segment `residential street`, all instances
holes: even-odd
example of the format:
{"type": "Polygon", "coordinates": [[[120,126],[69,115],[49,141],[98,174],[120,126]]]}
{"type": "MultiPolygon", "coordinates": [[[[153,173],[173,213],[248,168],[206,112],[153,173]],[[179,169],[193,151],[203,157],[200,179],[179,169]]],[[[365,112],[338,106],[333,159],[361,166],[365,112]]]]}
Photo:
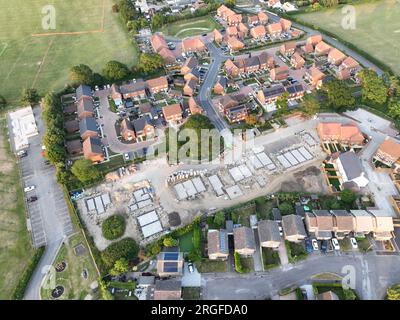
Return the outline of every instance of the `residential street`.
{"type": "Polygon", "coordinates": [[[354,267],[355,275],[356,291],[360,298],[368,300],[375,299],[383,299],[385,294],[386,289],[389,285],[400,282],[400,256],[396,255],[375,255],[374,253],[365,255],[359,253],[355,254],[352,253],[347,255],[342,255],[316,256],[310,257],[306,260],[295,265],[290,265],[274,269],[268,272],[256,273],[241,275],[236,273],[212,274],[202,274],[203,298],[213,300],[223,299],[228,300],[251,299],[267,299],[276,296],[281,289],[293,286],[299,286],[309,282],[312,275],[326,272],[330,272],[344,276],[349,272],[342,269],[346,266],[354,267]]]}

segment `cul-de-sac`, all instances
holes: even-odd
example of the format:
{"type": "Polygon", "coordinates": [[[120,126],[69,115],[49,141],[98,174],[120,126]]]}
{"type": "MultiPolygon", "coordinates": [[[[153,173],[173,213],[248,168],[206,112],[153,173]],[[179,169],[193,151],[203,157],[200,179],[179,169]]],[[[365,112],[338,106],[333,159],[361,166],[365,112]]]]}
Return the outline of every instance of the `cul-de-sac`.
{"type": "Polygon", "coordinates": [[[400,19],[400,4],[394,0],[130,0],[10,1],[0,0],[0,274],[0,300],[400,300],[400,19]]]}

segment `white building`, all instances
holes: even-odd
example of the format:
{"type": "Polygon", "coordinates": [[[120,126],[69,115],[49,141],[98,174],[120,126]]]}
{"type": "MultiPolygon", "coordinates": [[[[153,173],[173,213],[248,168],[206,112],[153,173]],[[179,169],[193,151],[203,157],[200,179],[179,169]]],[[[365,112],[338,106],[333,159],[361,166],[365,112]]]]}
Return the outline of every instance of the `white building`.
{"type": "Polygon", "coordinates": [[[12,135],[14,143],[15,150],[16,152],[23,149],[29,146],[28,138],[38,135],[38,131],[33,112],[32,108],[30,106],[25,108],[20,109],[14,112],[9,113],[12,135]]]}
{"type": "Polygon", "coordinates": [[[341,178],[340,180],[342,185],[345,184],[351,186],[352,183],[356,184],[360,188],[366,187],[369,182],[363,171],[361,161],[357,155],[353,151],[349,151],[339,155],[334,161],[337,168],[340,174],[341,178]]]}

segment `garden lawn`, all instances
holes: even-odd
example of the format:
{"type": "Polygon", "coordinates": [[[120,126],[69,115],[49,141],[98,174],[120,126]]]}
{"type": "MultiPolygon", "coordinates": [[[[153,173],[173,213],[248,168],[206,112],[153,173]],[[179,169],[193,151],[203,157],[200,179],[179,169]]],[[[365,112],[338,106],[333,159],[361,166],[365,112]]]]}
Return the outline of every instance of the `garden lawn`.
{"type": "Polygon", "coordinates": [[[395,73],[400,74],[399,54],[400,50],[400,7],[398,1],[392,0],[384,0],[357,4],[355,7],[356,20],[356,25],[355,29],[344,29],[341,24],[344,17],[341,5],[333,9],[316,12],[295,15],[299,19],[317,26],[337,35],[344,40],[351,43],[366,52],[373,56],[393,69],[395,73]]]}
{"type": "Polygon", "coordinates": [[[0,197],[1,204],[0,215],[0,275],[0,300],[4,300],[11,299],[14,290],[18,282],[34,255],[34,251],[31,245],[31,239],[26,224],[26,217],[23,194],[19,179],[19,171],[15,161],[16,161],[10,150],[10,146],[6,137],[6,122],[3,117],[0,121],[0,197]]]}
{"type": "Polygon", "coordinates": [[[179,21],[163,26],[160,30],[163,34],[167,36],[171,36],[183,39],[184,38],[211,32],[215,29],[220,29],[221,25],[214,20],[211,16],[203,16],[201,17],[179,21]]]}
{"type": "Polygon", "coordinates": [[[271,248],[267,248],[263,247],[262,250],[262,255],[264,267],[265,270],[271,269],[279,266],[280,264],[280,262],[279,253],[271,248]]]}
{"type": "Polygon", "coordinates": [[[89,65],[95,72],[100,72],[108,60],[117,60],[132,66],[136,64],[138,51],[129,38],[117,14],[112,12],[113,0],[71,0],[67,1],[59,0],[48,1],[44,0],[0,0],[0,95],[4,96],[11,105],[17,105],[22,89],[26,87],[36,87],[42,94],[50,90],[58,90],[64,87],[68,80],[69,69],[73,66],[81,63],[89,65]],[[42,8],[49,3],[55,7],[56,13],[56,30],[43,30],[42,25],[42,8]],[[84,32],[81,34],[64,34],[64,33],[84,32]],[[48,32],[52,35],[42,35],[48,32]],[[42,34],[34,37],[33,34],[42,34]]]}
{"type": "Polygon", "coordinates": [[[223,272],[227,272],[228,268],[227,261],[211,260],[207,259],[203,259],[201,263],[196,264],[197,270],[201,273],[208,273],[223,272]]]}
{"type": "Polygon", "coordinates": [[[179,238],[179,243],[180,251],[183,252],[189,253],[190,252],[194,249],[193,238],[193,231],[190,232],[185,234],[179,238]]]}
{"type": "MultiPolygon", "coordinates": [[[[63,261],[67,263],[67,268],[63,271],[55,274],[56,278],[55,285],[62,285],[65,289],[64,293],[58,300],[83,300],[89,293],[97,297],[92,293],[91,293],[90,284],[98,278],[97,272],[83,236],[81,232],[69,237],[68,243],[62,245],[53,265],[55,268],[59,262],[63,261]],[[85,252],[81,255],[76,255],[74,249],[79,243],[85,247],[85,252]],[[83,270],[87,270],[88,275],[86,279],[82,276],[83,270]]],[[[42,287],[41,294],[42,299],[47,300],[54,300],[51,296],[51,290],[50,281],[44,281],[45,287],[42,287]],[[50,288],[44,288],[47,286],[50,288]]],[[[50,280],[48,276],[46,280],[50,280]]]]}

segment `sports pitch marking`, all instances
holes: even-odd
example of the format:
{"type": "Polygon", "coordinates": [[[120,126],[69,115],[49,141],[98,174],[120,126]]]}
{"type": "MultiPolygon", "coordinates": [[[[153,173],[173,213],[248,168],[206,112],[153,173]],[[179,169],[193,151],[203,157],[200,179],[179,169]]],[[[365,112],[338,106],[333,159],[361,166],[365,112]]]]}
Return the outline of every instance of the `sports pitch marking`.
{"type": "MultiPolygon", "coordinates": [[[[3,47],[0,52],[0,58],[2,56],[8,47],[8,43],[3,43],[3,47]]],[[[1,42],[0,45],[1,47],[1,42]]]]}
{"type": "Polygon", "coordinates": [[[34,88],[38,79],[44,64],[49,52],[51,47],[52,47],[54,40],[54,38],[50,41],[45,53],[41,62],[38,70],[35,76],[34,80],[32,84],[32,88],[34,88]]]}
{"type": "Polygon", "coordinates": [[[40,37],[59,36],[63,36],[67,35],[68,36],[88,34],[103,33],[105,32],[104,28],[105,22],[105,8],[106,6],[105,1],[107,0],[103,0],[102,13],[102,15],[100,23],[100,29],[95,30],[83,31],[72,32],[68,32],[40,33],[33,34],[30,36],[35,37],[40,37]]]}

